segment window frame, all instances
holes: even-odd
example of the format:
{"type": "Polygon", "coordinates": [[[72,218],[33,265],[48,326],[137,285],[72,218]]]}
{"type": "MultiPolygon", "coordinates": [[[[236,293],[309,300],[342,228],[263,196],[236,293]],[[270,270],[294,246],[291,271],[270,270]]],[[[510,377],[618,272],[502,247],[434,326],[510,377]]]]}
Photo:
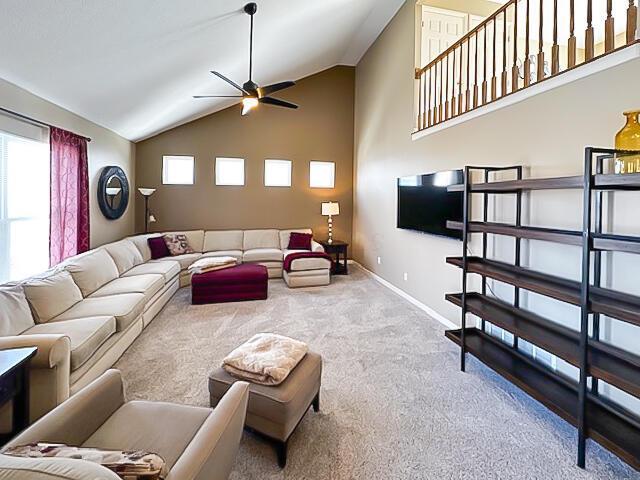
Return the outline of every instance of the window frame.
{"type": "Polygon", "coordinates": [[[327,161],[313,160],[309,162],[309,188],[328,189],[335,189],[336,173],[336,163],[332,161],[327,161]],[[313,178],[313,164],[324,164],[328,165],[328,164],[332,165],[331,186],[321,185],[314,185],[313,178]]]}
{"type": "Polygon", "coordinates": [[[246,186],[246,166],[245,159],[240,157],[216,157],[214,163],[214,186],[222,186],[241,187],[246,186]],[[242,183],[219,183],[219,179],[218,168],[220,160],[223,160],[222,165],[226,160],[242,161],[242,183]]]}
{"type": "Polygon", "coordinates": [[[265,159],[264,162],[263,183],[265,187],[272,188],[292,188],[292,161],[284,159],[265,159]],[[288,164],[288,184],[267,184],[267,167],[268,163],[284,164],[288,164]]]}
{"type": "Polygon", "coordinates": [[[195,162],[196,160],[194,155],[176,154],[171,154],[167,155],[162,155],[162,162],[161,181],[162,185],[186,186],[195,185],[196,177],[196,173],[195,162]],[[169,182],[165,177],[166,174],[168,174],[165,162],[166,158],[190,158],[192,162],[192,174],[191,183],[177,182],[169,182]]]}

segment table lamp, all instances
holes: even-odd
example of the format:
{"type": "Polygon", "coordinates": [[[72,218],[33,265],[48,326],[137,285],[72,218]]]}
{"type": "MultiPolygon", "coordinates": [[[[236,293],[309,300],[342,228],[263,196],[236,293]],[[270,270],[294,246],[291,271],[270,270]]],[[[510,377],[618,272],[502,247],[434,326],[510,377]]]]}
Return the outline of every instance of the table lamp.
{"type": "Polygon", "coordinates": [[[148,225],[150,220],[156,222],[155,216],[152,215],[153,219],[151,220],[148,206],[149,197],[157,190],[153,188],[138,188],[138,191],[143,195],[145,202],[145,228],[144,233],[148,233],[148,225]]]}
{"type": "Polygon", "coordinates": [[[331,244],[333,243],[332,232],[332,215],[339,215],[339,202],[323,202],[322,205],[321,214],[328,217],[328,243],[331,244]]]}

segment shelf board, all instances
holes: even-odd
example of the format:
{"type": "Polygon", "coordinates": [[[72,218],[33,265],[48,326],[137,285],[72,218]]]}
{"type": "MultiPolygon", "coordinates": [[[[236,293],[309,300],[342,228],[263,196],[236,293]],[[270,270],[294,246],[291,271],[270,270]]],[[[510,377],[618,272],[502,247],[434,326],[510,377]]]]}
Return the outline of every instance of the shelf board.
{"type": "MultiPolygon", "coordinates": [[[[502,301],[477,293],[468,293],[467,298],[467,311],[532,343],[567,361],[574,366],[579,367],[579,333],[526,310],[520,309],[502,301]]],[[[635,396],[640,398],[640,357],[595,340],[589,339],[589,368],[590,374],[635,396]]],[[[462,306],[462,294],[448,294],[444,297],[450,302],[460,307],[462,306]]]]}
{"type": "MultiPolygon", "coordinates": [[[[476,193],[513,193],[521,191],[532,190],[575,189],[582,189],[584,185],[584,178],[581,176],[568,176],[564,177],[538,178],[531,178],[515,180],[474,183],[470,184],[470,191],[476,193]]],[[[593,187],[596,189],[607,190],[640,190],[640,173],[632,174],[602,174],[594,175],[593,180],[593,187]]],[[[447,191],[452,192],[459,192],[464,191],[464,184],[458,184],[447,187],[447,191]]]]}
{"type": "MultiPolygon", "coordinates": [[[[580,306],[581,302],[580,296],[581,287],[579,282],[538,272],[498,261],[483,259],[479,257],[468,257],[468,272],[474,273],[562,301],[575,305],[580,306]]],[[[640,327],[640,297],[599,287],[591,286],[590,291],[590,308],[592,312],[604,314],[635,325],[640,327]]],[[[449,257],[445,260],[450,264],[462,268],[463,264],[463,257],[449,257]]]]}
{"type": "MultiPolygon", "coordinates": [[[[483,363],[514,384],[572,425],[577,426],[578,396],[576,386],[567,380],[535,363],[519,352],[475,328],[465,329],[465,343],[468,351],[483,363]]],[[[587,403],[587,414],[589,419],[587,435],[617,455],[636,469],[640,469],[640,429],[634,419],[622,413],[616,413],[604,406],[603,402],[594,400],[594,395],[590,394],[587,403]]],[[[449,330],[444,334],[456,344],[461,345],[461,330],[449,330]]]]}
{"type": "MultiPolygon", "coordinates": [[[[576,231],[524,226],[519,227],[512,225],[500,223],[484,222],[469,222],[469,231],[475,233],[486,233],[509,236],[526,239],[546,241],[577,246],[582,246],[582,232],[576,231]]],[[[464,223],[455,221],[447,221],[446,225],[448,229],[461,231],[464,223]]]]}
{"type": "MultiPolygon", "coordinates": [[[[566,230],[526,226],[516,226],[502,223],[486,222],[469,222],[469,232],[474,233],[484,233],[508,236],[516,238],[544,241],[576,246],[582,246],[582,231],[566,230]]],[[[640,237],[610,234],[600,234],[592,233],[593,249],[604,251],[616,251],[636,254],[640,254],[640,237]]],[[[446,221],[446,227],[451,230],[462,231],[464,222],[452,221],[446,221]]]]}

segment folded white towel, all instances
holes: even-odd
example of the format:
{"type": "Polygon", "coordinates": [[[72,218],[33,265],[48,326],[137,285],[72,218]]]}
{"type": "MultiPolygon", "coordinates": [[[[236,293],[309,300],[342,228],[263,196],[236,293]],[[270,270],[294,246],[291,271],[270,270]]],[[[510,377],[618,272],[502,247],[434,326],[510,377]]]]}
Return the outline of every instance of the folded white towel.
{"type": "Polygon", "coordinates": [[[219,257],[207,257],[197,260],[188,267],[188,271],[193,274],[204,273],[208,271],[218,270],[218,269],[231,267],[237,265],[237,260],[235,257],[227,256],[221,256],[219,257]]]}
{"type": "Polygon", "coordinates": [[[283,336],[270,333],[259,333],[231,352],[223,361],[223,369],[235,377],[255,383],[272,386],[282,383],[307,353],[308,347],[306,343],[283,336]]]}

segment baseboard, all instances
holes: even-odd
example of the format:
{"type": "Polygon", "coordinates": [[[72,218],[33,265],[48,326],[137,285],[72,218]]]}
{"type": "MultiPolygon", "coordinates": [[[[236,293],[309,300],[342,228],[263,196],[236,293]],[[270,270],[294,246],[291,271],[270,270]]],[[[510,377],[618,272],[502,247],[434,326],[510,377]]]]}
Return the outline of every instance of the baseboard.
{"type": "Polygon", "coordinates": [[[449,329],[458,329],[458,326],[431,308],[421,302],[407,293],[363,266],[354,260],[349,260],[349,263],[356,265],[372,277],[381,284],[408,301],[442,324],[449,329]]]}

